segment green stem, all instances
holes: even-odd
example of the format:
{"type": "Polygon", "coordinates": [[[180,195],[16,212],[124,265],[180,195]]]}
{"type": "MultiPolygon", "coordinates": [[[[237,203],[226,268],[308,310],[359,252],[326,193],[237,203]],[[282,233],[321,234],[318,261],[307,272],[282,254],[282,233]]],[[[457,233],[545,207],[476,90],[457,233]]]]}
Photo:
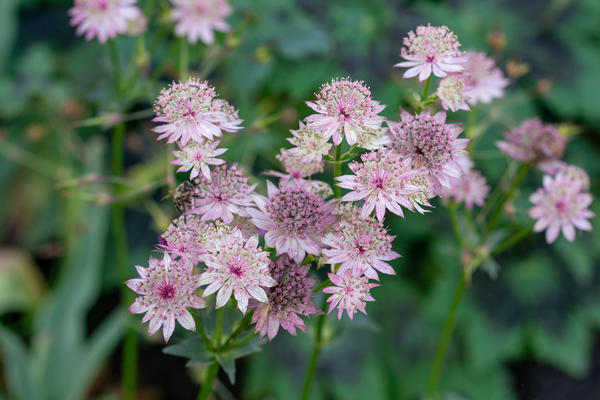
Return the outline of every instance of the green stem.
{"type": "Polygon", "coordinates": [[[221,349],[226,350],[228,346],[232,344],[237,337],[247,329],[251,322],[252,317],[253,313],[253,310],[250,310],[240,322],[237,327],[226,340],[221,349]]]}
{"type": "Polygon", "coordinates": [[[499,254],[503,252],[517,243],[526,237],[533,232],[533,228],[527,228],[520,231],[514,235],[506,239],[502,242],[491,252],[490,256],[494,256],[499,254]]]}
{"type": "Polygon", "coordinates": [[[429,88],[431,80],[431,74],[426,81],[425,84],[423,92],[421,96],[420,103],[417,108],[417,113],[419,113],[423,110],[425,102],[426,101],[429,88]]]}
{"type": "MultiPolygon", "coordinates": [[[[125,334],[123,349],[122,379],[124,399],[131,400],[137,399],[137,375],[138,341],[137,335],[134,329],[129,327],[125,334]]],[[[123,204],[115,203],[112,207],[112,220],[113,236],[117,266],[119,272],[120,280],[124,282],[128,277],[128,265],[127,242],[125,223],[125,212],[123,204]]],[[[124,145],[125,125],[122,123],[115,126],[113,135],[112,148],[112,157],[111,174],[115,177],[121,177],[123,174],[123,151],[124,145]]],[[[126,308],[133,300],[132,292],[124,285],[122,285],[121,292],[121,300],[122,306],[126,308]]],[[[123,189],[121,185],[116,185],[115,192],[118,196],[123,189]]]]}
{"type": "Polygon", "coordinates": [[[313,289],[313,293],[317,293],[324,289],[324,288],[328,287],[332,285],[331,281],[330,282],[329,278],[313,289]]]}
{"type": "Polygon", "coordinates": [[[464,277],[461,275],[460,279],[456,287],[452,302],[444,324],[442,332],[433,361],[429,376],[427,390],[427,396],[433,396],[437,391],[438,385],[447,349],[455,323],[456,316],[466,285],[464,277]]]}
{"type": "Polygon", "coordinates": [[[120,65],[117,46],[116,45],[116,40],[112,39],[108,41],[108,45],[109,49],[112,66],[114,76],[113,77],[116,93],[120,95],[121,89],[121,74],[120,65]]]}
{"type": "Polygon", "coordinates": [[[213,361],[208,368],[206,376],[202,385],[201,390],[197,398],[199,400],[207,400],[212,392],[213,383],[218,373],[219,369],[219,364],[215,361],[213,361]]]}
{"type": "MultiPolygon", "coordinates": [[[[326,313],[319,316],[317,321],[315,341],[312,352],[311,357],[309,361],[302,391],[301,400],[307,400],[309,397],[310,390],[316,369],[319,356],[323,345],[322,336],[323,327],[325,319],[326,313]]],[[[325,298],[323,304],[323,309],[325,304],[325,298]]]]}
{"type": "Polygon", "coordinates": [[[223,312],[223,308],[219,308],[217,311],[217,325],[216,329],[215,346],[216,349],[219,349],[221,345],[222,329],[223,312]]]}
{"type": "Polygon", "coordinates": [[[450,216],[454,233],[457,240],[459,244],[460,249],[462,250],[463,244],[462,236],[457,215],[457,203],[452,200],[450,200],[448,208],[449,208],[450,216]]]}
{"type": "Polygon", "coordinates": [[[336,161],[333,165],[333,182],[334,194],[335,198],[340,198],[341,196],[341,187],[338,186],[336,179],[338,177],[341,175],[341,163],[337,162],[340,160],[341,154],[341,144],[339,144],[336,148],[336,161]]]}
{"type": "Polygon", "coordinates": [[[179,74],[182,81],[187,79],[189,75],[189,49],[187,39],[183,36],[180,41],[180,57],[179,74]]]}
{"type": "Polygon", "coordinates": [[[513,198],[516,192],[526,175],[531,164],[525,163],[520,166],[515,179],[509,189],[501,198],[499,203],[496,207],[490,219],[486,229],[486,234],[493,230],[498,222],[503,210],[504,204],[508,201],[513,198]]]}

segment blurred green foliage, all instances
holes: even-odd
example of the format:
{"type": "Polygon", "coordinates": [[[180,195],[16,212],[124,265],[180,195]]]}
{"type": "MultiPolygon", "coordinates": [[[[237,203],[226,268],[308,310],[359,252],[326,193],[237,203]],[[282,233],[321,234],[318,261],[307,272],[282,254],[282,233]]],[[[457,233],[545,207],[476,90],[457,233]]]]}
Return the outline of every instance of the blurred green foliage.
{"type": "MultiPolygon", "coordinates": [[[[0,287],[15,291],[0,294],[0,346],[5,395],[14,399],[83,398],[101,366],[112,356],[124,325],[124,315],[97,299],[116,297],[119,284],[107,228],[107,206],[89,204],[111,196],[106,184],[78,180],[90,173],[106,175],[108,132],[103,126],[80,123],[99,116],[109,123],[111,112],[147,110],[158,90],[177,75],[178,41],[159,41],[151,51],[151,71],[166,67],[157,82],[140,67],[126,70],[126,63],[135,63],[136,38],[122,37],[118,42],[123,70],[143,75],[132,83],[128,98],[118,98],[112,89],[110,61],[106,47],[75,37],[67,19],[68,0],[1,0],[0,7],[0,234],[6,250],[0,251],[0,287]]],[[[590,172],[593,192],[598,195],[600,114],[598,108],[600,57],[600,2],[593,0],[510,1],[272,0],[235,0],[230,33],[219,37],[219,44],[209,47],[198,45],[191,50],[191,71],[205,74],[239,110],[249,134],[225,136],[226,158],[246,166],[251,173],[278,168],[274,157],[288,133],[308,111],[304,103],[323,82],[345,74],[370,84],[375,98],[388,105],[383,114],[396,119],[399,106],[408,106],[416,82],[401,79],[401,71],[394,70],[404,33],[421,23],[445,24],[456,32],[464,47],[492,53],[503,69],[529,71],[516,77],[503,99],[477,109],[477,129],[485,132],[476,147],[475,162],[494,185],[509,164],[493,147],[503,131],[517,125],[522,119],[538,115],[550,122],[568,122],[576,128],[565,158],[590,172]],[[492,36],[506,40],[503,49],[489,47],[492,36]]],[[[517,399],[519,390],[513,364],[534,359],[580,380],[587,376],[600,319],[600,226],[596,217],[594,233],[580,235],[573,244],[561,239],[551,247],[537,234],[485,266],[497,276],[478,270],[461,308],[441,384],[447,399],[517,399]]],[[[444,208],[439,205],[430,213],[386,220],[398,236],[394,246],[404,257],[395,263],[398,276],[384,276],[366,316],[339,323],[328,320],[325,334],[332,339],[319,365],[312,398],[369,399],[416,399],[422,394],[435,346],[460,267],[458,253],[444,208]]],[[[131,263],[144,263],[153,243],[175,212],[169,201],[161,201],[167,189],[154,186],[166,174],[166,156],[147,119],[129,122],[126,143],[128,221],[131,263]]],[[[241,399],[292,398],[298,394],[311,343],[310,335],[281,335],[243,363],[235,391],[241,399]]],[[[515,220],[504,219],[501,226],[507,233],[529,225],[527,196],[541,183],[540,173],[531,175],[515,203],[515,220]]],[[[169,28],[158,19],[150,21],[148,44],[162,32],[170,39],[169,28]]],[[[466,113],[451,117],[465,123],[466,113]]],[[[155,11],[165,4],[154,0],[155,11]]],[[[592,208],[600,215],[597,201],[592,208]]]]}

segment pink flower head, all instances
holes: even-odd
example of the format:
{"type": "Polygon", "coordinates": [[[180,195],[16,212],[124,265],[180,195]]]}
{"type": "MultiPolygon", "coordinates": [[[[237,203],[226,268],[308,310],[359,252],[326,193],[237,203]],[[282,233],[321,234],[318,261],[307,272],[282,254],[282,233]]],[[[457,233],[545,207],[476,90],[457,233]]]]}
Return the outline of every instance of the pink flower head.
{"type": "Polygon", "coordinates": [[[291,151],[292,149],[282,149],[276,157],[282,164],[286,173],[275,171],[268,171],[264,172],[265,175],[274,176],[280,178],[279,186],[301,186],[312,192],[325,198],[333,193],[329,185],[322,181],[307,179],[314,174],[323,172],[323,161],[310,161],[303,157],[291,151]]]}
{"type": "Polygon", "coordinates": [[[349,166],[354,175],[345,175],[337,178],[339,186],[352,191],[342,197],[342,201],[355,201],[364,200],[361,214],[363,218],[369,215],[375,208],[377,219],[381,222],[384,218],[386,209],[397,215],[403,216],[402,206],[409,209],[414,209],[407,195],[418,192],[418,188],[411,185],[409,180],[417,174],[411,168],[411,161],[407,159],[401,159],[400,155],[388,149],[383,149],[378,151],[366,153],[361,156],[362,163],[352,162],[349,166]]]}
{"type": "Polygon", "coordinates": [[[315,162],[320,164],[324,156],[328,154],[332,146],[327,137],[322,136],[321,131],[309,128],[300,121],[299,129],[289,131],[292,133],[292,137],[287,139],[292,145],[297,146],[287,150],[290,154],[300,158],[307,163],[315,162]]]}
{"type": "Polygon", "coordinates": [[[392,242],[395,237],[388,234],[382,223],[368,216],[364,218],[360,216],[358,208],[354,207],[350,209],[342,209],[341,219],[323,239],[323,243],[326,247],[323,251],[324,255],[328,257],[326,263],[332,265],[341,264],[337,272],[340,276],[348,270],[352,271],[352,275],[364,275],[372,279],[378,279],[377,271],[387,274],[395,274],[395,270],[385,261],[391,261],[401,256],[392,250],[392,242]]]}
{"type": "Polygon", "coordinates": [[[386,107],[371,98],[371,92],[362,82],[354,81],[345,78],[333,80],[324,85],[316,95],[316,101],[307,101],[306,104],[316,112],[305,119],[309,128],[320,130],[326,139],[333,137],[333,144],[340,145],[344,134],[349,145],[354,145],[357,141],[357,137],[360,132],[366,129],[378,129],[384,121],[384,116],[377,115],[386,107]]]}
{"type": "Polygon", "coordinates": [[[562,179],[569,182],[569,186],[576,187],[583,191],[589,190],[590,186],[590,180],[588,175],[585,170],[577,166],[564,163],[565,162],[559,162],[557,168],[555,172],[560,174],[562,179]]]}
{"type": "Polygon", "coordinates": [[[459,162],[460,158],[466,154],[466,147],[469,139],[458,138],[463,129],[458,125],[445,123],[446,115],[443,111],[432,116],[426,109],[415,117],[404,111],[401,114],[401,122],[389,122],[391,141],[390,147],[402,156],[411,159],[412,169],[424,169],[428,175],[434,192],[438,192],[441,186],[449,186],[451,177],[459,178],[462,168],[459,162]]]}
{"type": "Polygon", "coordinates": [[[214,30],[225,32],[229,30],[229,26],[225,20],[232,12],[232,10],[227,0],[171,0],[174,5],[171,16],[176,23],[175,32],[178,37],[187,37],[188,41],[193,44],[200,40],[206,44],[212,44],[214,41],[214,30]]]}
{"type": "Polygon", "coordinates": [[[261,337],[267,336],[270,341],[276,336],[280,326],[295,337],[297,328],[306,333],[307,328],[300,315],[309,315],[322,313],[312,300],[312,288],[315,283],[314,279],[308,277],[309,265],[301,266],[291,261],[287,255],[282,255],[277,261],[270,264],[270,275],[278,283],[267,290],[268,303],[262,303],[250,300],[250,308],[256,308],[251,321],[256,324],[255,331],[261,337]]]}
{"type": "Polygon", "coordinates": [[[480,103],[488,103],[492,100],[503,96],[505,87],[509,85],[509,80],[505,78],[501,70],[496,67],[494,60],[488,57],[483,53],[471,51],[465,52],[466,62],[464,65],[464,69],[459,76],[460,80],[464,82],[465,86],[464,94],[467,98],[467,102],[472,105],[480,103]]]}
{"type": "Polygon", "coordinates": [[[366,315],[365,302],[375,300],[370,294],[370,290],[379,284],[369,283],[367,276],[353,274],[350,270],[346,270],[344,275],[329,273],[328,276],[333,285],[325,288],[323,292],[331,295],[326,299],[329,304],[328,314],[335,308],[338,307],[338,319],[341,319],[344,309],[351,320],[358,309],[366,315]]]}
{"type": "Polygon", "coordinates": [[[404,46],[401,51],[401,55],[406,61],[396,64],[395,67],[404,67],[409,68],[403,75],[404,78],[411,78],[418,75],[420,81],[427,79],[432,73],[438,77],[445,77],[448,73],[452,73],[462,71],[465,60],[460,51],[460,44],[457,39],[456,35],[445,26],[435,27],[428,24],[427,26],[421,26],[417,27],[416,32],[410,31],[403,41],[404,46]]]}
{"type": "Polygon", "coordinates": [[[450,188],[442,188],[440,195],[444,198],[452,198],[455,202],[460,203],[464,202],[468,210],[473,209],[473,204],[475,204],[482,208],[489,191],[489,187],[485,177],[475,170],[470,170],[465,172],[458,178],[452,178],[450,188]]]}
{"type": "Polygon", "coordinates": [[[461,110],[469,111],[469,107],[466,101],[468,97],[465,92],[465,85],[461,79],[454,75],[450,75],[440,81],[436,94],[439,98],[444,111],[449,109],[453,112],[461,110]]]}
{"type": "Polygon", "coordinates": [[[211,140],[216,136],[222,136],[222,131],[234,132],[240,129],[242,120],[238,118],[238,112],[228,102],[216,98],[216,93],[213,87],[206,82],[191,77],[187,82],[174,82],[167,88],[162,90],[154,106],[154,110],[157,116],[152,120],[163,124],[153,129],[159,134],[158,140],[168,138],[168,144],[179,140],[183,146],[192,140],[202,144],[206,139],[211,140]]]}
{"type": "Polygon", "coordinates": [[[278,255],[286,253],[297,263],[302,263],[306,253],[319,256],[321,249],[321,240],[325,229],[335,222],[335,218],[332,213],[335,206],[333,201],[325,202],[321,197],[302,186],[287,185],[279,188],[267,181],[268,197],[260,195],[254,195],[254,201],[259,209],[248,208],[248,212],[251,216],[254,223],[258,228],[266,231],[265,238],[266,246],[275,248],[278,255]]]}
{"type": "Polygon", "coordinates": [[[76,32],[79,35],[84,35],[86,40],[90,40],[96,36],[100,43],[104,43],[110,38],[115,38],[117,34],[122,34],[127,32],[129,23],[141,18],[142,14],[140,10],[135,6],[136,0],[75,0],[74,5],[69,11],[71,18],[70,25],[78,25],[76,32]]]}
{"type": "Polygon", "coordinates": [[[203,298],[218,291],[216,298],[216,308],[223,307],[229,300],[233,292],[240,312],[245,313],[248,305],[248,300],[252,298],[265,303],[269,302],[264,287],[272,287],[278,283],[269,275],[269,253],[261,249],[258,245],[258,235],[246,239],[239,230],[235,230],[230,234],[225,236],[216,245],[216,251],[212,252],[206,256],[204,261],[208,268],[201,275],[197,283],[201,286],[208,285],[204,291],[203,298]]]}
{"type": "Polygon", "coordinates": [[[232,222],[234,214],[240,215],[244,217],[248,215],[244,208],[253,204],[251,196],[257,184],[249,185],[248,180],[243,174],[236,164],[218,166],[210,172],[210,180],[202,175],[197,178],[198,188],[194,193],[193,202],[193,207],[189,212],[192,214],[201,214],[203,221],[213,220],[219,218],[227,224],[232,222]]]}
{"type": "Polygon", "coordinates": [[[553,177],[546,174],[543,179],[543,186],[530,196],[530,200],[533,206],[529,211],[529,216],[537,220],[533,231],[538,232],[545,230],[546,242],[551,243],[556,240],[561,231],[564,237],[569,241],[573,241],[575,237],[575,228],[586,231],[590,231],[592,227],[589,221],[594,215],[588,208],[592,201],[592,195],[583,191],[580,182],[560,171],[553,177]]]}
{"type": "Polygon", "coordinates": [[[220,165],[225,164],[223,160],[217,157],[227,151],[227,149],[217,148],[219,141],[213,142],[206,140],[203,142],[190,142],[185,145],[179,145],[180,149],[172,152],[176,159],[170,163],[181,167],[177,169],[177,172],[185,172],[191,170],[190,179],[194,179],[201,172],[206,179],[210,180],[210,172],[209,165],[220,165]]]}
{"type": "Polygon", "coordinates": [[[174,257],[178,257],[182,259],[188,259],[194,263],[199,263],[206,252],[202,243],[203,237],[207,229],[207,224],[201,221],[199,216],[193,215],[188,216],[181,216],[172,222],[167,229],[161,236],[164,239],[165,243],[158,246],[159,250],[168,253],[174,257]]]}
{"type": "Polygon", "coordinates": [[[532,163],[542,168],[557,162],[561,159],[565,149],[567,141],[565,137],[561,136],[558,130],[554,125],[548,124],[544,124],[537,118],[533,118],[522,122],[518,127],[505,134],[505,141],[501,141],[496,143],[498,147],[502,152],[520,162],[532,163]]]}
{"type": "Polygon", "coordinates": [[[181,326],[188,330],[195,331],[195,322],[187,308],[204,308],[208,305],[205,300],[196,295],[195,291],[199,286],[198,275],[192,275],[193,264],[188,260],[173,261],[166,252],[162,261],[150,257],[148,269],[140,266],[135,266],[140,278],[132,279],[125,282],[128,287],[141,296],[137,297],[129,308],[130,312],[136,314],[145,313],[141,323],[149,322],[148,334],[152,336],[162,325],[163,337],[167,343],[175,328],[175,319],[179,322],[181,326]]]}

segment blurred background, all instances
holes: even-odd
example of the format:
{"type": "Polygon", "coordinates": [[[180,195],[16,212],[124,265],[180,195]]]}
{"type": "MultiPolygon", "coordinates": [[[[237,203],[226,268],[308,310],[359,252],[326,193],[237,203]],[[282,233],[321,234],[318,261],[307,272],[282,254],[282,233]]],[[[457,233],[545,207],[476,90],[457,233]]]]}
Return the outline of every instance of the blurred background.
{"type": "MultiPolygon", "coordinates": [[[[125,99],[114,95],[108,47],[76,37],[67,14],[71,0],[0,0],[0,391],[6,399],[41,399],[120,398],[120,347],[127,318],[118,303],[123,277],[118,275],[110,230],[110,206],[116,202],[125,206],[129,264],[145,264],[156,240],[176,213],[162,180],[166,173],[167,153],[151,129],[151,105],[159,90],[177,77],[178,41],[173,38],[165,1],[139,0],[140,7],[153,7],[156,17],[150,20],[143,53],[138,38],[118,37],[122,68],[137,81],[125,99]],[[111,127],[119,117],[116,110],[126,110],[127,118],[124,190],[117,196],[111,193],[110,163],[111,127]]],[[[510,163],[494,147],[502,132],[533,116],[558,124],[571,138],[565,159],[590,173],[593,192],[598,196],[600,168],[600,2],[596,0],[456,0],[452,1],[334,0],[232,0],[231,32],[219,35],[215,46],[196,45],[189,50],[191,71],[209,79],[241,112],[247,135],[225,135],[226,159],[240,162],[262,182],[259,171],[279,168],[274,157],[289,131],[310,111],[304,104],[325,80],[346,75],[370,84],[374,98],[387,105],[384,116],[396,120],[399,107],[410,105],[416,80],[404,80],[393,64],[398,63],[402,37],[419,24],[448,25],[458,36],[463,48],[484,51],[493,56],[512,82],[504,98],[477,108],[476,128],[484,132],[473,158],[493,186],[510,163]]],[[[599,399],[600,389],[600,220],[594,219],[595,232],[579,234],[572,244],[562,238],[549,247],[540,233],[525,240],[508,253],[486,263],[475,275],[460,310],[441,385],[446,399],[599,399]]],[[[427,215],[411,214],[385,221],[397,235],[394,248],[404,256],[394,263],[398,276],[383,276],[368,315],[325,326],[327,335],[334,337],[321,358],[315,386],[322,399],[418,399],[425,385],[427,374],[460,267],[459,257],[445,207],[438,207],[427,215]]],[[[297,398],[311,346],[311,336],[281,334],[260,352],[240,361],[235,386],[222,375],[217,390],[221,399],[297,398]]],[[[148,338],[137,318],[134,324],[140,332],[139,397],[145,399],[193,398],[197,391],[194,369],[186,369],[185,360],[161,353],[162,342],[148,338]]],[[[534,172],[513,204],[515,217],[502,222],[506,231],[529,226],[527,196],[541,184],[541,174],[534,172]]],[[[453,121],[466,122],[466,112],[451,115],[453,121]]],[[[598,201],[591,208],[600,216],[598,201]]]]}

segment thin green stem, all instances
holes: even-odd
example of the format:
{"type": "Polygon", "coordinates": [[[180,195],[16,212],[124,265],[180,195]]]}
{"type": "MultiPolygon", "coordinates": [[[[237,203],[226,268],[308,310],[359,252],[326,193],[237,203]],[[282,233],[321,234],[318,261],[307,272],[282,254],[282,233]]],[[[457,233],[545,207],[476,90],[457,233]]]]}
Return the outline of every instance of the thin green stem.
{"type": "Polygon", "coordinates": [[[187,80],[189,73],[189,49],[188,45],[187,38],[183,37],[180,40],[180,57],[179,61],[180,61],[179,70],[180,80],[187,80]]]}
{"type": "MultiPolygon", "coordinates": [[[[137,370],[138,348],[138,338],[134,329],[129,327],[125,334],[123,349],[122,379],[124,399],[131,400],[137,399],[137,370]]],[[[125,223],[125,214],[123,204],[115,203],[112,207],[112,219],[113,237],[118,271],[121,281],[125,281],[128,277],[128,265],[127,242],[125,223]]],[[[123,154],[125,129],[125,125],[122,123],[114,127],[112,146],[112,156],[111,175],[117,178],[123,176],[123,154]]],[[[122,285],[121,294],[121,305],[126,308],[133,300],[132,292],[124,285],[122,285]]],[[[121,193],[124,188],[120,185],[116,185],[115,192],[117,194],[121,193]]]]}
{"type": "Polygon", "coordinates": [[[222,347],[223,350],[226,350],[235,340],[239,336],[247,329],[251,322],[252,317],[253,313],[253,309],[245,315],[245,316],[240,322],[237,327],[226,340],[222,347]]]}
{"type": "Polygon", "coordinates": [[[328,279],[313,289],[313,293],[317,293],[323,290],[323,289],[332,285],[332,282],[328,279]]]}
{"type": "Polygon", "coordinates": [[[506,239],[502,242],[491,252],[490,256],[494,256],[499,254],[503,252],[517,243],[526,237],[534,231],[531,227],[522,230],[511,236],[506,239]]]}
{"type": "Polygon", "coordinates": [[[112,65],[113,73],[113,79],[115,87],[116,93],[120,95],[121,89],[121,72],[118,51],[115,40],[111,38],[108,42],[109,51],[112,65]]]}
{"type": "Polygon", "coordinates": [[[201,390],[198,395],[197,400],[207,400],[212,392],[213,383],[218,373],[219,369],[219,364],[214,360],[210,365],[207,371],[206,376],[202,385],[201,390]]]}
{"type": "Polygon", "coordinates": [[[463,241],[459,223],[457,215],[457,203],[452,200],[450,200],[448,207],[452,224],[454,234],[459,244],[460,249],[462,250],[463,246],[463,241]]]}
{"type": "Polygon", "coordinates": [[[336,148],[336,161],[333,165],[333,182],[334,194],[335,198],[340,198],[341,196],[341,188],[337,183],[336,178],[340,176],[341,174],[341,163],[337,162],[340,160],[341,154],[341,144],[339,144],[336,148]]]}
{"type": "MultiPolygon", "coordinates": [[[[317,321],[315,341],[307,369],[302,392],[301,400],[305,400],[309,399],[310,390],[317,365],[319,356],[323,345],[322,334],[326,313],[319,316],[317,321]]],[[[323,299],[323,308],[325,308],[325,299],[323,299]]]]}
{"type": "Polygon", "coordinates": [[[431,74],[426,81],[425,84],[423,92],[421,96],[421,102],[424,102],[427,98],[427,96],[431,80],[431,74]]]}
{"type": "Polygon", "coordinates": [[[515,179],[514,180],[508,191],[504,193],[495,209],[490,218],[486,230],[486,234],[493,230],[498,222],[503,210],[504,204],[513,198],[516,192],[526,175],[529,169],[530,164],[526,163],[520,166],[515,179]]]}
{"type": "Polygon", "coordinates": [[[219,308],[217,311],[217,322],[215,340],[215,349],[219,349],[221,345],[222,331],[223,310],[223,308],[219,308]]]}
{"type": "Polygon", "coordinates": [[[456,287],[450,307],[443,328],[434,358],[428,381],[427,392],[427,396],[433,396],[437,391],[443,365],[448,346],[455,323],[456,315],[465,290],[466,284],[464,277],[461,275],[460,279],[456,287]]]}

